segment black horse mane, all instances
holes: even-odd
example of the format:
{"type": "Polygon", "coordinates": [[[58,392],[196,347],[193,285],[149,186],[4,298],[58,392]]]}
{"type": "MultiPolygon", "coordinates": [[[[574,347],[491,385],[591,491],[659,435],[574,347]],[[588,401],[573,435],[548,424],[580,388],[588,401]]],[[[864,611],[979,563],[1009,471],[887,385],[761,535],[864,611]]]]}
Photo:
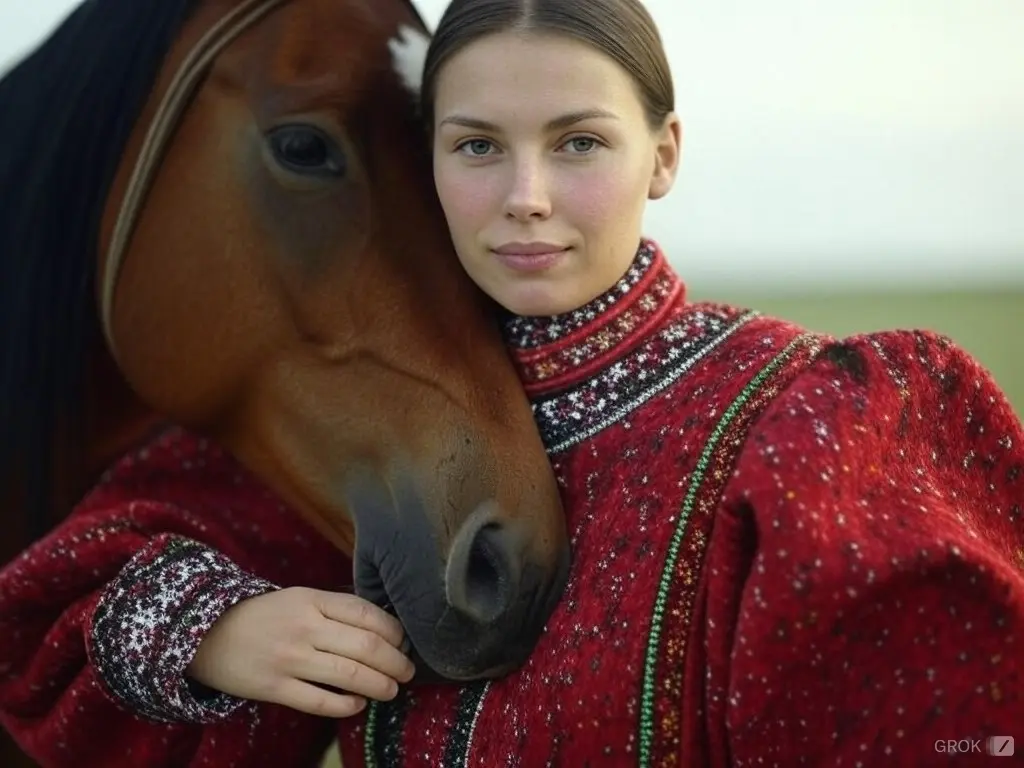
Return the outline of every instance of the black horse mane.
{"type": "MultiPolygon", "coordinates": [[[[99,332],[94,289],[100,216],[123,150],[169,49],[198,0],[84,0],[43,44],[0,79],[0,339],[0,482],[5,492],[15,487],[32,536],[42,535],[52,521],[55,446],[80,436],[82,413],[81,402],[87,352],[99,332]]],[[[0,526],[14,510],[0,512],[0,526]]]]}

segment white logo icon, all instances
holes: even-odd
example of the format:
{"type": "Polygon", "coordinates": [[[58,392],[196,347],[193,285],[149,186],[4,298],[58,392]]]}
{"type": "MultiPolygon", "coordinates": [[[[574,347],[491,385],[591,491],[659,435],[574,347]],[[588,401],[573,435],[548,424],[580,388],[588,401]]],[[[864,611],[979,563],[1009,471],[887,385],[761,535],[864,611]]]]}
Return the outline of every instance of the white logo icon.
{"type": "Polygon", "coordinates": [[[986,750],[990,756],[1005,757],[1014,756],[1014,738],[1010,736],[991,736],[986,741],[986,750]]]}

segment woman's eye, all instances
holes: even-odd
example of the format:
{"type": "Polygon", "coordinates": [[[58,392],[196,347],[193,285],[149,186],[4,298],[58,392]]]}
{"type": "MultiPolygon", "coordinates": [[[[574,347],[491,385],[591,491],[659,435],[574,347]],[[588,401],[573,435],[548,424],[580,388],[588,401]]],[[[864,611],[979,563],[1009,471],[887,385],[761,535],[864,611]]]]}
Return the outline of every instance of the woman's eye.
{"type": "Polygon", "coordinates": [[[311,126],[293,125],[276,128],[268,136],[269,146],[276,161],[283,167],[291,172],[306,175],[331,176],[341,176],[344,171],[344,156],[335,142],[318,129],[311,126]]]}
{"type": "Polygon", "coordinates": [[[476,157],[485,156],[492,147],[491,142],[483,139],[474,139],[463,143],[459,148],[465,154],[476,157]]]}
{"type": "Polygon", "coordinates": [[[595,139],[588,137],[574,137],[567,142],[565,146],[569,147],[575,153],[586,154],[592,152],[598,145],[595,139]]]}

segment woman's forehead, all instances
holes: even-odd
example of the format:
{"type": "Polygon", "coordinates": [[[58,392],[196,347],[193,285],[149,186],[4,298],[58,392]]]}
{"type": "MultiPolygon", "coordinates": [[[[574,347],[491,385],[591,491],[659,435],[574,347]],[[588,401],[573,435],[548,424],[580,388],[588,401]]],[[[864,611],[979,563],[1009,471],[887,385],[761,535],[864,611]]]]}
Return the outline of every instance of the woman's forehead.
{"type": "Polygon", "coordinates": [[[451,58],[440,71],[435,95],[437,120],[443,121],[448,113],[472,113],[473,117],[496,121],[501,115],[508,119],[550,121],[554,115],[592,110],[629,114],[631,108],[641,109],[629,75],[612,59],[591,46],[579,41],[562,36],[510,33],[501,33],[474,41],[451,58]]]}

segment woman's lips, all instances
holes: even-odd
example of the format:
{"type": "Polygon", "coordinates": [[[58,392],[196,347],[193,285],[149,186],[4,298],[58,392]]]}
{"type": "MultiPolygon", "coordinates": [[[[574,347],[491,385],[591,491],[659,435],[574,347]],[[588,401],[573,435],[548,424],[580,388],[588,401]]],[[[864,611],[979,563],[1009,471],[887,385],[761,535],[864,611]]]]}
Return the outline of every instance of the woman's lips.
{"type": "Polygon", "coordinates": [[[492,250],[500,262],[510,269],[520,272],[538,272],[548,269],[566,256],[570,249],[553,246],[531,246],[525,247],[505,246],[501,248],[492,250]]]}

